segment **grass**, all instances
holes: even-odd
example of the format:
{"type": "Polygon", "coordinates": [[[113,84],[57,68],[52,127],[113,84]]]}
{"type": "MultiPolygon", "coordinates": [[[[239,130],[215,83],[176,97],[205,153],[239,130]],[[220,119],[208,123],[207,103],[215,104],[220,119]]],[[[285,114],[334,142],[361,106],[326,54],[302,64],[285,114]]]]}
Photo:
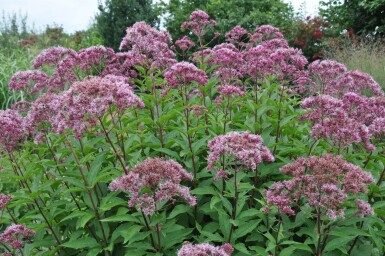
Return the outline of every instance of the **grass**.
{"type": "Polygon", "coordinates": [[[331,47],[324,51],[324,56],[328,59],[332,59],[344,64],[351,70],[359,70],[369,74],[373,77],[376,82],[380,84],[383,89],[385,89],[385,40],[373,40],[365,39],[354,42],[350,40],[344,42],[336,47],[331,47]]]}
{"type": "Polygon", "coordinates": [[[25,70],[31,69],[31,63],[37,52],[36,50],[27,48],[17,48],[19,47],[12,49],[12,51],[6,48],[0,49],[0,109],[4,109],[8,108],[15,102],[19,100],[23,99],[23,94],[19,92],[9,90],[8,85],[10,79],[16,71],[25,70]]]}

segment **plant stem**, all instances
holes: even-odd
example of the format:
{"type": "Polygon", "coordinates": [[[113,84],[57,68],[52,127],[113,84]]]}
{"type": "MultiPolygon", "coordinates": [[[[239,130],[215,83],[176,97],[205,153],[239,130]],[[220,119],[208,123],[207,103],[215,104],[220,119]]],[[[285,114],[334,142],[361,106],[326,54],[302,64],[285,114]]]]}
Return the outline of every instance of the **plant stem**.
{"type": "Polygon", "coordinates": [[[7,206],[5,207],[12,220],[16,225],[17,223],[17,222],[15,218],[7,206]]]}
{"type": "MultiPolygon", "coordinates": [[[[141,213],[145,223],[145,225],[148,231],[152,231],[151,230],[146,217],[142,210],[141,209],[141,213]]],[[[151,243],[154,249],[157,251],[157,248],[156,248],[154,240],[152,235],[150,232],[150,237],[151,243]]]]}
{"type": "MultiPolygon", "coordinates": [[[[236,217],[237,207],[238,199],[237,182],[237,172],[235,169],[234,174],[234,192],[233,205],[232,220],[235,221],[236,217]]],[[[230,231],[229,234],[228,243],[232,242],[231,241],[232,235],[234,228],[235,228],[233,223],[231,223],[230,231]]]]}
{"type": "Polygon", "coordinates": [[[102,128],[106,138],[108,142],[111,146],[115,154],[115,155],[118,159],[126,175],[128,174],[128,171],[126,167],[122,158],[115,147],[111,139],[110,138],[109,133],[106,129],[103,123],[103,122],[99,116],[99,118],[100,124],[102,128]]]}
{"type": "MultiPolygon", "coordinates": [[[[104,247],[106,248],[108,247],[108,243],[103,225],[101,222],[101,219],[97,208],[92,195],[91,191],[88,187],[89,185],[87,180],[85,176],[79,160],[73,147],[67,136],[65,134],[66,140],[67,138],[67,143],[70,148],[73,155],[76,163],[78,166],[79,171],[81,175],[88,195],[93,209],[95,214],[95,217],[98,223],[101,230],[104,243],[104,247]]],[[[108,255],[111,255],[112,254],[108,251],[107,250],[108,255]]]]}

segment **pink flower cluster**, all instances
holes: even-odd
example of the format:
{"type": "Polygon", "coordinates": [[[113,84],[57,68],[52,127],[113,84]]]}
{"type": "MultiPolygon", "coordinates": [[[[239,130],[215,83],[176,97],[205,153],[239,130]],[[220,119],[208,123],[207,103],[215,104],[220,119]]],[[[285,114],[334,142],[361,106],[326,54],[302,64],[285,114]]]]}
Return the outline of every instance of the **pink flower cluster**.
{"type": "Polygon", "coordinates": [[[9,245],[12,249],[22,249],[24,245],[25,241],[30,241],[36,232],[25,227],[27,226],[14,224],[10,226],[1,234],[0,235],[0,241],[1,243],[9,245]]]}
{"type": "Polygon", "coordinates": [[[184,52],[195,46],[195,43],[191,41],[189,37],[187,36],[183,36],[185,37],[180,38],[182,39],[176,40],[175,45],[176,45],[184,52]]]}
{"type": "Polygon", "coordinates": [[[335,98],[329,95],[319,95],[307,98],[303,100],[301,107],[307,110],[307,113],[302,116],[302,119],[310,120],[313,124],[311,135],[316,138],[331,139],[335,146],[342,147],[348,146],[353,143],[363,143],[366,149],[373,151],[376,148],[370,143],[370,137],[384,134],[385,130],[385,100],[381,97],[367,97],[351,92],[347,92],[340,98],[335,98]]]}
{"type": "Polygon", "coordinates": [[[178,256],[230,256],[232,253],[234,249],[231,245],[227,243],[221,246],[214,246],[207,243],[197,244],[193,245],[193,244],[188,243],[183,245],[181,249],[178,250],[177,255],[178,256]]]}
{"type": "Polygon", "coordinates": [[[198,83],[200,85],[205,85],[207,82],[207,76],[205,72],[203,70],[199,69],[194,65],[188,62],[179,62],[175,64],[164,74],[164,76],[168,84],[171,88],[172,87],[176,88],[180,86],[185,86],[189,85],[194,82],[198,83]]]}
{"type": "Polygon", "coordinates": [[[123,110],[132,107],[143,108],[144,104],[133,92],[131,87],[124,82],[124,78],[113,76],[107,76],[103,78],[99,77],[90,77],[80,82],[74,83],[70,89],[60,94],[48,94],[41,97],[32,104],[31,108],[26,117],[26,122],[31,132],[35,130],[43,123],[50,123],[53,132],[57,133],[61,133],[66,129],[70,129],[74,131],[76,136],[80,136],[86,129],[95,125],[98,119],[102,117],[108,110],[112,106],[116,106],[118,110],[123,110]]]}
{"type": "Polygon", "coordinates": [[[152,27],[144,22],[137,22],[132,26],[127,28],[126,32],[127,32],[126,36],[123,39],[120,46],[120,50],[128,50],[137,58],[142,59],[145,61],[141,64],[147,67],[158,68],[166,68],[177,62],[173,59],[175,55],[168,46],[171,44],[171,35],[167,32],[162,32],[152,27]]]}
{"type": "MultiPolygon", "coordinates": [[[[274,183],[266,192],[267,204],[277,206],[281,213],[293,215],[295,214],[293,207],[297,206],[300,207],[304,205],[313,207],[331,219],[344,216],[344,203],[350,194],[353,195],[366,192],[366,186],[373,182],[372,175],[358,167],[344,160],[341,157],[328,154],[320,157],[311,156],[307,158],[299,158],[292,163],[288,164],[281,168],[281,172],[285,174],[293,177],[293,179],[274,183]]],[[[360,202],[360,208],[371,207],[360,202]]],[[[371,211],[366,208],[366,212],[371,211]]]]}
{"type": "Polygon", "coordinates": [[[0,194],[0,210],[3,210],[7,205],[13,198],[13,195],[8,195],[0,194]]]}
{"type": "Polygon", "coordinates": [[[220,66],[215,70],[214,75],[218,75],[223,83],[231,83],[233,80],[242,79],[246,72],[246,64],[243,58],[242,52],[237,49],[233,44],[224,43],[215,46],[212,50],[211,55],[210,63],[214,65],[220,66]]]}
{"type": "Polygon", "coordinates": [[[23,124],[23,118],[17,111],[8,109],[9,110],[0,110],[0,146],[4,151],[9,151],[16,147],[25,135],[23,124]]]}
{"type": "Polygon", "coordinates": [[[48,76],[44,73],[40,71],[36,70],[34,71],[19,71],[14,74],[10,80],[9,85],[10,89],[15,90],[25,90],[30,87],[33,87],[27,92],[33,94],[40,91],[48,86],[47,82],[48,78],[48,76]]]}
{"type": "Polygon", "coordinates": [[[180,184],[182,180],[192,180],[192,175],[187,172],[180,164],[172,160],[164,160],[160,158],[150,158],[137,165],[126,175],[116,178],[109,186],[109,190],[114,191],[119,190],[129,192],[130,198],[127,204],[131,207],[135,207],[147,215],[153,215],[157,210],[157,204],[158,202],[171,200],[174,203],[177,197],[182,198],[187,201],[189,205],[196,205],[196,198],[190,195],[189,188],[181,185],[180,184]]]}
{"type": "Polygon", "coordinates": [[[267,147],[264,146],[261,136],[252,134],[247,131],[241,133],[233,131],[228,133],[225,135],[220,135],[209,141],[208,146],[210,151],[208,158],[208,169],[215,169],[215,163],[221,163],[223,155],[228,160],[236,161],[235,164],[243,165],[252,170],[256,169],[258,164],[264,161],[269,162],[273,162],[274,158],[267,147]]]}
{"type": "Polygon", "coordinates": [[[190,21],[186,22],[183,23],[181,27],[183,29],[191,29],[191,30],[196,36],[201,37],[206,34],[208,26],[214,26],[217,24],[215,20],[211,19],[209,19],[209,15],[205,12],[201,10],[197,10],[197,11],[192,12],[190,16],[190,21]]]}
{"type": "Polygon", "coordinates": [[[247,34],[247,30],[242,27],[238,25],[237,25],[225,35],[227,41],[234,45],[243,46],[244,46],[244,42],[242,41],[247,34]]]}
{"type": "Polygon", "coordinates": [[[375,82],[371,76],[359,71],[348,71],[345,65],[332,60],[324,60],[322,61],[318,60],[311,63],[308,68],[309,76],[312,80],[311,84],[312,90],[322,94],[327,94],[339,98],[343,97],[345,93],[352,92],[360,95],[371,96],[385,96],[379,84],[375,82]]]}

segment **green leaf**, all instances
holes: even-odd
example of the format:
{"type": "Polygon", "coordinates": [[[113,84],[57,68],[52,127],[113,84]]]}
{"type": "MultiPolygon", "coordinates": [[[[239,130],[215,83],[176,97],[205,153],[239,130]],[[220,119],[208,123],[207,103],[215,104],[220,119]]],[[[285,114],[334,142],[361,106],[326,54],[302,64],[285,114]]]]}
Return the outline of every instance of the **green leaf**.
{"type": "Polygon", "coordinates": [[[96,248],[95,247],[99,246],[99,244],[94,238],[88,237],[84,237],[82,238],[81,238],[71,241],[61,244],[62,247],[65,247],[75,249],[96,248]]]}
{"type": "Polygon", "coordinates": [[[140,222],[137,218],[132,216],[133,215],[128,214],[124,214],[122,215],[116,215],[100,220],[103,222],[133,222],[140,223],[140,222]]]}
{"type": "Polygon", "coordinates": [[[79,218],[76,224],[76,229],[83,228],[84,228],[84,227],[91,219],[95,217],[94,214],[89,213],[85,212],[85,214],[79,218]]]}
{"type": "Polygon", "coordinates": [[[192,207],[187,205],[181,204],[176,206],[175,207],[172,211],[167,218],[167,219],[171,219],[174,218],[179,215],[191,211],[192,207]]]}

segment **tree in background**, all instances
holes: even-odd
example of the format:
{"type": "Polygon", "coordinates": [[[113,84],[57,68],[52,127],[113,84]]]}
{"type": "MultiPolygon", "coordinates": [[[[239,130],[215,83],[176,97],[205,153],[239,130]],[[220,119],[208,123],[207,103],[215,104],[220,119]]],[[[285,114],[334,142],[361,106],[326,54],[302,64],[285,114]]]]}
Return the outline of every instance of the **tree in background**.
{"type": "Polygon", "coordinates": [[[338,0],[326,0],[320,2],[320,15],[333,26],[336,33],[340,33],[344,30],[352,30],[359,35],[366,35],[370,34],[375,35],[385,35],[385,0],[372,0],[368,1],[356,0],[346,0],[342,1],[338,0]]]}
{"type": "Polygon", "coordinates": [[[163,0],[163,7],[162,11],[165,18],[165,27],[171,34],[174,40],[181,38],[185,34],[179,29],[184,21],[188,20],[189,14],[198,9],[203,10],[209,14],[211,18],[217,21],[216,31],[219,31],[222,35],[218,40],[224,40],[224,34],[237,25],[244,27],[247,31],[253,31],[258,25],[269,24],[278,27],[283,31],[292,24],[294,13],[292,6],[280,0],[193,0],[171,0],[167,2],[163,0]]]}
{"type": "Polygon", "coordinates": [[[96,25],[103,40],[103,44],[118,51],[121,40],[125,36],[127,27],[131,26],[138,21],[144,21],[153,26],[158,22],[158,12],[151,0],[105,0],[104,6],[100,1],[98,9],[101,12],[96,15],[96,25]]]}

